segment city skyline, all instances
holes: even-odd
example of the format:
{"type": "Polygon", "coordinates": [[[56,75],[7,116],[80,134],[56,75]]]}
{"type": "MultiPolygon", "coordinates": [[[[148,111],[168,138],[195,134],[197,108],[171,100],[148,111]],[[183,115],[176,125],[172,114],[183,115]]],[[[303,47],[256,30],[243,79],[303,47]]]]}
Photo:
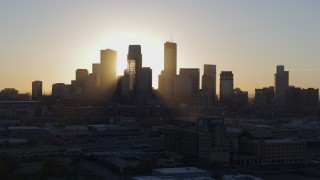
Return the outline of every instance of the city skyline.
{"type": "Polygon", "coordinates": [[[297,1],[269,2],[254,2],[250,1],[238,2],[205,2],[199,3],[188,1],[180,2],[156,2],[157,6],[152,3],[146,1],[119,3],[106,3],[101,1],[87,2],[77,2],[77,6],[73,6],[73,2],[55,2],[45,3],[38,1],[23,2],[13,1],[1,1],[1,20],[4,29],[0,36],[3,40],[1,44],[0,57],[2,64],[0,74],[1,80],[0,89],[9,88],[15,88],[22,92],[31,92],[31,82],[40,79],[43,83],[47,95],[54,83],[69,83],[75,76],[75,69],[91,69],[91,63],[99,63],[99,50],[110,48],[118,52],[117,64],[117,75],[122,75],[127,63],[126,59],[128,44],[140,44],[143,57],[143,67],[150,67],[153,71],[153,87],[157,88],[158,82],[158,76],[163,68],[163,43],[171,38],[177,45],[177,71],[181,68],[199,68],[202,76],[204,64],[215,64],[217,68],[217,74],[222,71],[232,71],[234,75],[234,87],[239,87],[253,95],[255,88],[269,87],[273,85],[275,69],[277,65],[283,64],[290,73],[290,85],[320,88],[320,79],[314,77],[319,77],[320,67],[318,60],[319,55],[318,49],[320,41],[318,33],[320,28],[317,22],[319,3],[315,1],[301,2],[297,1]],[[135,12],[134,8],[139,8],[142,12],[135,12]],[[163,12],[167,12],[166,18],[162,18],[163,12]],[[110,11],[104,12],[111,5],[110,11]],[[147,14],[151,18],[144,18],[147,14]],[[187,12],[193,12],[189,16],[187,12]]]}

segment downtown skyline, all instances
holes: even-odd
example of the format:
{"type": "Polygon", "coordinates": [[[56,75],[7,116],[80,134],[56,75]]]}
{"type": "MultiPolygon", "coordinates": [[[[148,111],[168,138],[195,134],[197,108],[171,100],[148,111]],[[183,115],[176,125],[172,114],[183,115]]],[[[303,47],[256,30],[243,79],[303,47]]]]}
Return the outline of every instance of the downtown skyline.
{"type": "Polygon", "coordinates": [[[153,87],[158,88],[158,76],[163,68],[163,43],[171,38],[177,45],[177,72],[181,68],[200,68],[200,74],[203,75],[203,64],[217,64],[217,73],[223,71],[232,71],[234,75],[234,85],[253,94],[255,89],[274,85],[274,75],[276,65],[283,64],[290,73],[289,84],[305,88],[309,87],[320,88],[320,76],[319,50],[320,38],[318,34],[320,28],[317,22],[319,2],[313,1],[302,2],[296,1],[287,1],[279,2],[273,1],[256,3],[252,1],[212,2],[207,1],[200,3],[189,1],[183,2],[156,2],[156,4],[144,1],[120,3],[106,3],[102,1],[86,2],[80,2],[75,6],[70,2],[61,1],[46,3],[38,1],[23,2],[13,1],[1,1],[1,21],[5,28],[0,35],[2,40],[0,53],[1,65],[0,75],[1,79],[0,89],[12,87],[22,92],[31,92],[31,82],[35,80],[43,80],[44,90],[47,95],[51,89],[51,85],[58,82],[68,83],[75,78],[75,70],[80,68],[91,69],[91,64],[99,62],[99,50],[109,48],[117,51],[117,75],[122,75],[127,63],[126,58],[128,44],[140,44],[143,57],[143,66],[153,68],[153,87]],[[111,6],[113,7],[111,11],[104,10],[111,6]],[[164,19],[161,12],[166,12],[164,19]],[[120,9],[124,9],[125,13],[121,13],[120,9]],[[135,7],[141,11],[135,12],[135,7]],[[147,14],[150,18],[144,18],[147,14]]]}

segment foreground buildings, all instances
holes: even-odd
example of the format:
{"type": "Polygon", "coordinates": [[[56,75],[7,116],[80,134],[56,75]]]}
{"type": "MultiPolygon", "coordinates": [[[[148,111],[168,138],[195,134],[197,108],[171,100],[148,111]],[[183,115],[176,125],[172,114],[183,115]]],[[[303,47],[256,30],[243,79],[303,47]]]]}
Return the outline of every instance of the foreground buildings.
{"type": "Polygon", "coordinates": [[[196,162],[199,161],[207,166],[238,167],[262,166],[267,165],[278,165],[301,164],[306,162],[306,142],[300,140],[284,139],[275,138],[270,133],[254,131],[246,131],[239,129],[225,128],[224,122],[223,118],[216,118],[199,118],[197,122],[197,126],[193,128],[169,127],[164,129],[164,143],[167,150],[183,155],[188,159],[192,159],[196,162]]]}

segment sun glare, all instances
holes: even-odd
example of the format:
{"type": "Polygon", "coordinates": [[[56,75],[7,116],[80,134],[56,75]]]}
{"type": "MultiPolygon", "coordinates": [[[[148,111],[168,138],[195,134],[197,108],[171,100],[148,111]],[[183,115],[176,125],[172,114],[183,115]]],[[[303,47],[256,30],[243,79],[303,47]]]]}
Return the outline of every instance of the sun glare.
{"type": "Polygon", "coordinates": [[[164,41],[157,39],[152,36],[148,36],[147,34],[135,33],[120,32],[113,35],[106,39],[104,46],[106,48],[112,49],[117,51],[117,74],[122,76],[124,71],[127,67],[127,59],[128,49],[129,45],[141,45],[142,57],[143,67],[149,67],[152,69],[153,83],[153,87],[157,88],[158,84],[158,76],[163,68],[163,51],[164,53],[163,47],[164,41]]]}

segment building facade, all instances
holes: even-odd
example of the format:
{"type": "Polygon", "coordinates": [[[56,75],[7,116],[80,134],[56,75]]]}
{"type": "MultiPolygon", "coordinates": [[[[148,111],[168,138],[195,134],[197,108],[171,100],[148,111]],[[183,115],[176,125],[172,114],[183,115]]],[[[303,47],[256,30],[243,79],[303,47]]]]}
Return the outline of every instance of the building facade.
{"type": "Polygon", "coordinates": [[[234,92],[233,93],[234,86],[233,75],[232,71],[222,71],[220,74],[220,103],[223,104],[230,104],[232,103],[232,99],[234,92]]]}
{"type": "Polygon", "coordinates": [[[112,96],[116,89],[117,81],[116,65],[117,53],[116,51],[109,49],[105,49],[107,50],[101,50],[100,53],[100,71],[101,75],[100,80],[100,84],[103,95],[108,99],[112,96]]]}
{"type": "Polygon", "coordinates": [[[212,105],[215,104],[216,96],[216,65],[211,65],[205,64],[204,67],[204,73],[202,77],[202,91],[205,91],[211,94],[212,97],[210,98],[212,99],[208,100],[212,102],[208,103],[212,105]]]}
{"type": "Polygon", "coordinates": [[[286,91],[289,87],[289,71],[285,71],[283,65],[278,65],[276,69],[275,78],[275,103],[280,106],[283,106],[285,102],[285,93],[286,91]]]}
{"type": "Polygon", "coordinates": [[[33,82],[32,83],[32,98],[33,100],[37,100],[42,97],[42,81],[35,81],[33,82]]]}

